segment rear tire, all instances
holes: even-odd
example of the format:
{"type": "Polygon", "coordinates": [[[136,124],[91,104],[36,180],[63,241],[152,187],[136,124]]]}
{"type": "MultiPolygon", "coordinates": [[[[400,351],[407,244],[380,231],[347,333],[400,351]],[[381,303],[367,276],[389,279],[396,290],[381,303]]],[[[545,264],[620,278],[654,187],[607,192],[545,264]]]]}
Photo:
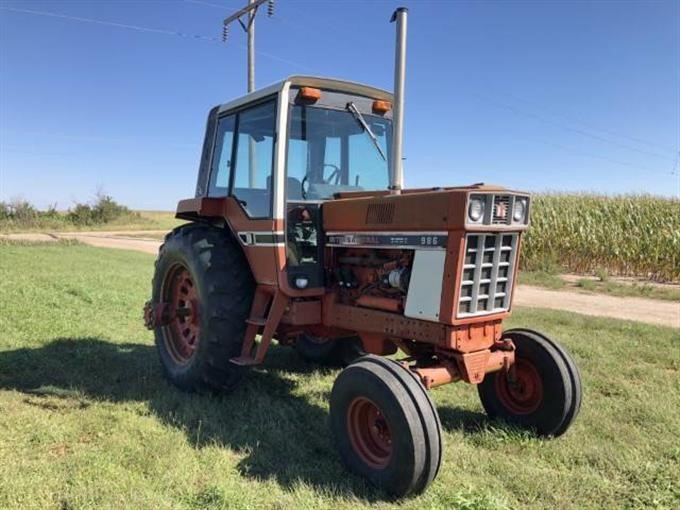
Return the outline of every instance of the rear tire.
{"type": "Polygon", "coordinates": [[[442,445],[441,440],[441,426],[437,412],[424,387],[414,375],[393,361],[373,355],[366,355],[344,369],[335,381],[330,398],[330,422],[340,456],[349,469],[393,496],[401,497],[422,492],[436,476],[441,462],[442,445]]]}
{"type": "Polygon", "coordinates": [[[175,386],[188,391],[200,391],[208,389],[232,390],[239,381],[242,373],[242,368],[230,363],[229,359],[239,355],[245,331],[245,320],[248,316],[254,293],[254,285],[249,266],[240,248],[227,231],[206,225],[192,223],[178,227],[167,235],[156,260],[152,298],[153,303],[170,303],[171,308],[183,310],[184,316],[176,316],[168,324],[155,328],[155,341],[165,375],[175,386]]]}
{"type": "Polygon", "coordinates": [[[558,436],[566,432],[578,413],[580,407],[581,391],[580,375],[572,359],[555,341],[529,330],[516,329],[504,331],[503,337],[512,340],[516,348],[515,355],[515,369],[516,379],[513,383],[504,371],[489,373],[478,386],[481,403],[491,419],[500,419],[514,425],[534,430],[540,436],[558,436]]]}

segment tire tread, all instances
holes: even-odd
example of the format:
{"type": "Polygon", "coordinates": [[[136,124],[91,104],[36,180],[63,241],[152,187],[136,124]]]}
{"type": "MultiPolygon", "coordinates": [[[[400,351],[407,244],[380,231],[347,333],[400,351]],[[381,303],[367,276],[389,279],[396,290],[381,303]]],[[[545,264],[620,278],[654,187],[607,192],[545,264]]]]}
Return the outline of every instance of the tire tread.
{"type": "MultiPolygon", "coordinates": [[[[172,257],[184,259],[201,291],[201,334],[199,350],[196,354],[198,364],[188,377],[180,378],[173,374],[173,367],[166,366],[167,362],[161,357],[166,374],[173,383],[184,389],[198,391],[211,389],[230,390],[238,383],[242,370],[229,362],[230,357],[239,354],[254,290],[254,284],[249,266],[240,248],[234,241],[230,232],[206,224],[188,223],[175,228],[166,235],[155,263],[156,270],[153,281],[154,301],[158,301],[164,273],[165,258],[172,257]]],[[[156,343],[159,349],[164,349],[162,328],[156,328],[156,343]]]]}

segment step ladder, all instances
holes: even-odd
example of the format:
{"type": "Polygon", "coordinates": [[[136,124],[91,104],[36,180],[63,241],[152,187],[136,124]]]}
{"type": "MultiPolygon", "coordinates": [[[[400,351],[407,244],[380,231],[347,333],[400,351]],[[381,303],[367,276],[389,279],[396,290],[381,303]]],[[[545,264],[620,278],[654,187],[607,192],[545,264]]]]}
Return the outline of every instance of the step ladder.
{"type": "Polygon", "coordinates": [[[288,304],[288,298],[276,287],[257,285],[249,316],[246,320],[246,329],[242,349],[240,356],[230,359],[231,363],[241,366],[250,366],[262,363],[275,332],[288,304]],[[256,343],[256,337],[260,333],[260,341],[256,343]]]}

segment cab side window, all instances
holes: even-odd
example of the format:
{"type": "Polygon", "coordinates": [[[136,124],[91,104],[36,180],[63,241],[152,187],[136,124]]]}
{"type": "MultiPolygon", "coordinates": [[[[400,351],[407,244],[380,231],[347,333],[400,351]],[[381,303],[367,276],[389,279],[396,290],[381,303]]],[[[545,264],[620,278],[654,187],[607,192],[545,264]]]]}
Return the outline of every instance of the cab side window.
{"type": "Polygon", "coordinates": [[[236,198],[250,217],[259,218],[272,217],[272,185],[273,155],[276,118],[276,101],[269,101],[238,113],[237,123],[235,159],[233,169],[234,174],[231,194],[236,198]]]}
{"type": "Polygon", "coordinates": [[[230,177],[234,134],[235,130],[235,114],[220,118],[218,125],[211,165],[209,187],[209,196],[214,197],[225,197],[228,193],[230,177]]]}

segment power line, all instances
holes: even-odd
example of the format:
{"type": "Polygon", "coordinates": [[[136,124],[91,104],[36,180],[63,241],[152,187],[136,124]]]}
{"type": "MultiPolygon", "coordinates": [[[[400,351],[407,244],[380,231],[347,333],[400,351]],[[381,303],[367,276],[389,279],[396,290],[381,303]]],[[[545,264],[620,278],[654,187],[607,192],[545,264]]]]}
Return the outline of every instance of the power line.
{"type": "MultiPolygon", "coordinates": [[[[202,40],[222,44],[221,39],[214,37],[177,31],[109,21],[83,17],[51,12],[0,6],[0,10],[10,11],[19,13],[63,19],[80,22],[97,24],[107,26],[132,30],[142,32],[174,36],[191,40],[202,40]]],[[[302,69],[311,70],[308,66],[279,56],[271,53],[260,51],[256,51],[257,54],[269,59],[297,67],[302,69]]],[[[238,46],[246,47],[242,43],[238,46]]]]}
{"type": "Polygon", "coordinates": [[[671,171],[671,175],[676,175],[677,173],[678,164],[680,163],[680,151],[678,151],[671,171]]]}
{"type": "Polygon", "coordinates": [[[247,93],[255,91],[255,20],[259,7],[266,2],[268,3],[268,14],[270,18],[273,14],[274,0],[248,0],[246,6],[233,13],[223,20],[223,32],[222,41],[226,42],[230,25],[237,21],[247,35],[247,93]],[[241,18],[247,18],[246,23],[241,18]]]}
{"type": "MultiPolygon", "coordinates": [[[[592,130],[601,132],[615,137],[622,138],[641,144],[671,152],[675,152],[675,149],[669,146],[646,140],[637,137],[633,137],[628,135],[600,127],[595,126],[583,120],[554,111],[549,113],[551,115],[567,120],[567,121],[580,124],[592,130]]],[[[506,94],[514,100],[515,100],[535,108],[541,108],[534,103],[527,100],[511,94],[506,94]]]]}
{"type": "Polygon", "coordinates": [[[220,42],[218,38],[197,34],[193,34],[177,31],[161,29],[123,23],[95,19],[69,15],[45,11],[41,11],[2,6],[1,10],[11,11],[20,13],[50,17],[103,25],[145,32],[176,36],[187,39],[197,39],[215,42],[220,42]]]}
{"type": "MultiPolygon", "coordinates": [[[[337,32],[338,36],[334,36],[329,33],[328,26],[324,26],[324,30],[310,23],[300,23],[292,20],[287,17],[281,16],[278,12],[275,15],[268,16],[277,22],[282,23],[303,31],[306,33],[313,33],[323,38],[336,43],[340,40],[347,40],[346,34],[341,34],[337,32]]],[[[183,2],[220,9],[224,11],[224,7],[201,0],[182,0],[183,2]]],[[[305,11],[298,9],[289,2],[285,4],[287,9],[297,10],[297,12],[304,13],[305,11]]]]}
{"type": "MultiPolygon", "coordinates": [[[[63,14],[51,12],[0,6],[0,10],[64,19],[138,31],[142,32],[176,36],[185,39],[203,40],[211,42],[222,42],[217,38],[203,35],[116,22],[63,14]]],[[[660,154],[629,146],[574,127],[565,125],[551,120],[532,112],[526,112],[512,105],[493,99],[476,94],[478,98],[488,102],[495,103],[516,113],[535,118],[545,123],[551,124],[580,134],[630,150],[669,160],[675,162],[670,174],[675,175],[677,169],[680,153],[676,158],[672,159],[660,154]]],[[[604,156],[548,141],[540,139],[535,139],[540,142],[594,158],[605,160],[621,165],[648,171],[635,165],[620,161],[604,156]]],[[[267,52],[257,51],[256,53],[264,57],[283,63],[305,69],[311,70],[308,66],[267,52]]],[[[185,2],[217,7],[219,6],[198,0],[184,0],[185,2]]],[[[662,146],[623,135],[616,135],[660,147],[662,146]]],[[[295,25],[287,20],[283,21],[295,25]]]]}
{"type": "Polygon", "coordinates": [[[624,166],[638,170],[647,172],[651,170],[628,162],[622,161],[595,153],[576,148],[541,138],[527,137],[527,139],[537,141],[547,145],[553,146],[573,153],[585,156],[610,162],[617,165],[624,166]]]}
{"type": "Polygon", "coordinates": [[[634,169],[641,172],[652,173],[668,176],[667,171],[655,170],[628,162],[620,160],[574,147],[538,137],[528,136],[519,136],[515,133],[510,131],[504,131],[510,133],[516,138],[528,141],[537,142],[564,150],[578,155],[610,162],[617,165],[634,169]]]}
{"type": "Polygon", "coordinates": [[[484,101],[500,106],[518,114],[533,118],[547,124],[559,127],[566,130],[574,132],[578,134],[628,150],[655,157],[672,161],[674,159],[665,155],[643,149],[638,148],[609,139],[587,131],[554,121],[536,113],[525,111],[507,103],[478,94],[474,93],[475,96],[484,101]]]}
{"type": "Polygon", "coordinates": [[[208,2],[206,2],[202,0],[182,0],[183,2],[212,7],[217,9],[224,10],[224,6],[219,5],[208,2]]]}
{"type": "MultiPolygon", "coordinates": [[[[652,156],[666,159],[672,162],[673,158],[669,156],[631,146],[576,127],[564,125],[532,112],[525,112],[518,108],[496,100],[496,102],[520,114],[531,116],[540,120],[597,140],[629,150],[652,156]]],[[[560,113],[552,113],[552,115],[562,118],[570,122],[580,124],[594,131],[605,133],[613,137],[623,138],[636,143],[641,144],[671,152],[676,150],[665,145],[630,136],[606,129],[593,126],[581,120],[572,118],[560,113]]],[[[313,25],[305,25],[278,15],[274,18],[285,24],[314,32],[330,40],[336,41],[348,39],[347,34],[341,33],[331,25],[325,25],[323,32],[313,25]],[[330,34],[334,31],[338,34],[336,38],[330,34]]],[[[536,108],[536,105],[526,100],[508,94],[512,99],[536,108]]],[[[301,13],[306,12],[289,2],[285,6],[301,13]]],[[[357,41],[356,37],[350,39],[357,41]]]]}

